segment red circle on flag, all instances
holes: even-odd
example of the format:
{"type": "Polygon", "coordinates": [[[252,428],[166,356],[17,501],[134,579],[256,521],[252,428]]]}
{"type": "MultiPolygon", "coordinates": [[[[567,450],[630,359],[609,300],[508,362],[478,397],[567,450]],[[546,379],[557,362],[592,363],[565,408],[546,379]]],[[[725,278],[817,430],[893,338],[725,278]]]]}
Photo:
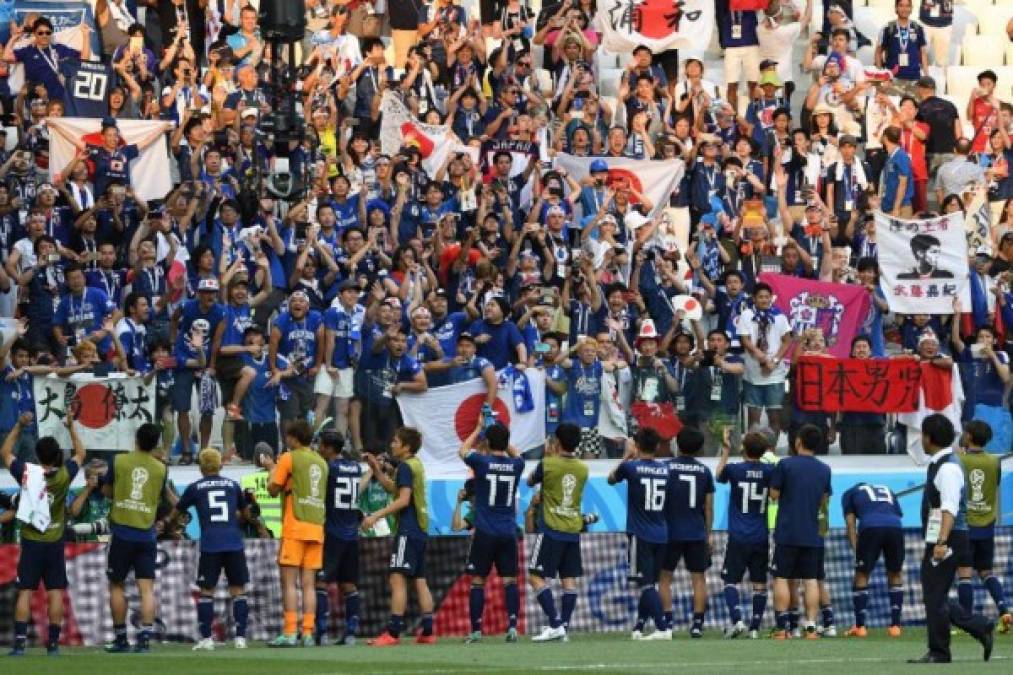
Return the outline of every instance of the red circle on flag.
{"type": "MultiPolygon", "coordinates": [[[[618,185],[627,185],[638,193],[643,194],[643,187],[639,177],[629,170],[621,168],[611,167],[608,171],[607,183],[614,188],[618,185]]],[[[639,199],[631,192],[629,198],[631,203],[639,203],[639,199]]]]}
{"type": "Polygon", "coordinates": [[[103,428],[111,422],[114,414],[114,406],[108,404],[109,391],[107,386],[100,384],[89,384],[77,390],[70,404],[76,419],[83,426],[94,429],[103,428]]]}
{"type": "Polygon", "coordinates": [[[671,35],[678,26],[682,15],[682,9],[668,0],[644,0],[637,8],[640,14],[639,28],[638,32],[646,38],[659,39],[671,35]]]}
{"type": "Polygon", "coordinates": [[[684,303],[684,308],[687,312],[696,309],[697,305],[697,301],[693,298],[686,300],[685,305],[684,303]]]}
{"type": "MultiPolygon", "coordinates": [[[[486,394],[474,394],[460,403],[454,415],[454,423],[456,434],[460,440],[464,440],[475,430],[480,418],[482,405],[486,402],[487,398],[486,394]]],[[[493,405],[493,409],[497,421],[509,427],[510,421],[509,411],[504,403],[497,398],[493,405]]]]}

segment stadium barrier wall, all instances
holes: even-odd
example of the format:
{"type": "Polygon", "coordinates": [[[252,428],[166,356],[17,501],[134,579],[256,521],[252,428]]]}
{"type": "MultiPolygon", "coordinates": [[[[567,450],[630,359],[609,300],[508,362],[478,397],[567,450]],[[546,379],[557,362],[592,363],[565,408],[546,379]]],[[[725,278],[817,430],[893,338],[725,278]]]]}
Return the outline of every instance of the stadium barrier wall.
{"type": "MultiPolygon", "coordinates": [[[[571,630],[583,632],[626,631],[632,627],[637,604],[638,590],[627,582],[627,538],[622,533],[586,534],[581,541],[584,571],[571,630]]],[[[112,638],[106,579],[106,544],[66,544],[69,587],[65,594],[66,623],[63,638],[66,644],[99,645],[112,638]]],[[[156,634],[159,641],[190,642],[198,635],[194,600],[198,547],[196,541],[158,543],[157,608],[156,634]]],[[[426,573],[436,605],[435,626],[440,636],[462,635],[469,631],[468,606],[469,577],[464,572],[470,540],[466,537],[432,537],[426,551],[426,573]]],[[[248,636],[255,641],[273,638],[280,630],[282,618],[276,540],[246,540],[246,553],[250,571],[248,591],[250,614],[248,636]]],[[[383,629],[388,616],[387,570],[392,538],[360,540],[360,592],[362,600],[361,635],[374,635],[383,629]]],[[[853,619],[851,592],[853,557],[844,532],[835,529],[827,539],[826,574],[839,627],[848,627],[853,619]]],[[[905,597],[903,618],[906,626],[925,623],[918,576],[923,543],[917,529],[906,531],[905,597]]],[[[7,643],[11,640],[18,546],[0,546],[0,641],[7,643]]],[[[720,567],[726,540],[725,532],[714,533],[716,550],[707,577],[710,596],[705,626],[714,630],[728,624],[728,613],[721,595],[720,567]]],[[[542,613],[533,595],[527,591],[524,563],[534,537],[527,536],[521,546],[521,632],[536,633],[542,625],[542,613]]],[[[881,564],[870,579],[869,627],[886,627],[889,615],[886,580],[881,564]]],[[[506,627],[501,580],[495,574],[488,580],[484,628],[490,634],[503,633],[506,627]]],[[[996,537],[995,572],[1009,590],[1013,582],[1013,528],[998,528],[996,537]]],[[[674,577],[676,628],[686,630],[692,613],[689,575],[680,569],[674,577]]],[[[214,635],[221,640],[231,636],[231,614],[224,579],[216,592],[214,635]]],[[[33,635],[46,634],[45,592],[37,590],[32,601],[33,635]]],[[[331,635],[338,635],[343,624],[342,603],[335,587],[331,586],[331,635]]],[[[138,628],[136,587],[128,583],[130,631],[138,628]]],[[[976,605],[994,617],[995,609],[983,588],[976,582],[976,605]]],[[[744,612],[749,612],[750,593],[747,585],[742,586],[744,612]]],[[[412,596],[409,608],[410,626],[418,615],[412,596]]],[[[771,600],[763,626],[768,629],[773,621],[771,600]]]]}

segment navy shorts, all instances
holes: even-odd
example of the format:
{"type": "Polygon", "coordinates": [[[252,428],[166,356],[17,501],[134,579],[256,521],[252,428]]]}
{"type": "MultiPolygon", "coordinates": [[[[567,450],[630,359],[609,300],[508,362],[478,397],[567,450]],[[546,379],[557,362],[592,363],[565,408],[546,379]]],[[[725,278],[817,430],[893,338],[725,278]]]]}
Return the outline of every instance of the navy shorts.
{"type": "Polygon", "coordinates": [[[765,541],[761,543],[751,543],[741,542],[730,538],[726,548],[721,575],[722,580],[727,584],[739,584],[743,579],[744,575],[748,571],[751,583],[766,583],[769,564],[769,544],[765,541]]]}
{"type": "Polygon", "coordinates": [[[560,579],[571,578],[577,578],[583,576],[580,541],[569,541],[553,538],[541,532],[536,536],[532,551],[529,572],[544,579],[552,579],[558,575],[560,579]]]}
{"type": "Polygon", "coordinates": [[[883,527],[875,527],[865,529],[859,532],[858,537],[855,564],[856,570],[870,575],[882,555],[886,570],[890,573],[897,573],[902,571],[905,557],[905,550],[903,530],[899,528],[883,527]]]}
{"type": "Polygon", "coordinates": [[[500,577],[509,578],[516,578],[518,574],[518,554],[517,541],[514,536],[495,536],[476,531],[472,540],[466,571],[468,574],[484,578],[488,576],[494,564],[500,577]]]}
{"type": "Polygon", "coordinates": [[[391,572],[399,573],[409,578],[419,578],[425,576],[425,554],[427,539],[423,537],[413,537],[403,534],[398,534],[394,541],[394,550],[392,551],[389,568],[391,572]]]}
{"type": "Polygon", "coordinates": [[[656,583],[664,563],[667,547],[666,543],[651,542],[628,533],[628,561],[629,567],[628,580],[642,586],[656,583]]]}
{"type": "Polygon", "coordinates": [[[971,566],[976,571],[985,571],[993,569],[995,545],[994,536],[983,539],[968,539],[968,546],[964,549],[968,551],[967,557],[970,561],[966,565],[958,559],[958,565],[965,566],[971,566]]]}
{"type": "Polygon", "coordinates": [[[21,590],[34,590],[38,588],[40,581],[44,584],[47,591],[67,589],[67,580],[63,541],[49,542],[41,542],[22,539],[17,569],[16,587],[21,590]]]}
{"type": "Polygon", "coordinates": [[[816,581],[824,581],[826,576],[825,569],[825,557],[826,547],[824,546],[818,547],[817,560],[817,570],[816,581]]]}
{"type": "Polygon", "coordinates": [[[820,579],[821,573],[824,547],[795,546],[791,545],[776,544],[770,570],[775,578],[794,579],[820,579]]]}
{"type": "Polygon", "coordinates": [[[114,583],[123,583],[132,569],[136,579],[154,579],[157,554],[157,545],[155,541],[140,542],[128,541],[114,535],[109,544],[107,562],[107,579],[114,583]]]}
{"type": "Polygon", "coordinates": [[[188,368],[180,368],[175,371],[173,386],[171,392],[171,398],[172,408],[177,412],[190,412],[192,405],[192,397],[195,386],[199,381],[195,374],[195,370],[188,368]]]}
{"type": "Polygon", "coordinates": [[[222,552],[201,552],[199,556],[197,586],[202,589],[214,589],[217,585],[220,575],[223,570],[229,586],[245,586],[249,581],[249,575],[244,550],[222,552]]]}
{"type": "Polygon", "coordinates": [[[359,575],[359,564],[358,543],[357,539],[346,540],[327,535],[324,542],[323,557],[323,568],[317,572],[317,581],[325,583],[357,584],[359,575]]]}
{"type": "Polygon", "coordinates": [[[667,543],[662,569],[669,571],[677,570],[680,560],[684,562],[686,570],[691,573],[703,573],[710,567],[711,557],[707,541],[671,541],[667,543]]]}

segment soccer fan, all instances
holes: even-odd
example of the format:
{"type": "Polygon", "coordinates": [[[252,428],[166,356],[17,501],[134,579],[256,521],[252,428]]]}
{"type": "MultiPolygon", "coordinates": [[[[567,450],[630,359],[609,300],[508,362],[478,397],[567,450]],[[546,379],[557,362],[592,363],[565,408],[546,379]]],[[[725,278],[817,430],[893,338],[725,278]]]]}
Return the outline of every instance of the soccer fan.
{"type": "Polygon", "coordinates": [[[283,648],[315,645],[316,612],[315,579],[323,561],[324,525],[326,518],[325,491],[328,467],[323,458],[309,447],[313,437],[312,429],[306,420],[293,420],[283,434],[288,452],[281,454],[276,463],[269,455],[261,455],[261,463],[271,474],[267,489],[272,498],[284,494],[284,512],[278,561],[280,565],[284,619],[282,632],[268,646],[283,648]],[[302,635],[298,633],[297,612],[299,593],[296,585],[301,585],[302,603],[302,635]]]}
{"type": "Polygon", "coordinates": [[[66,525],[66,505],[69,488],[85,458],[86,451],[76,431],[73,415],[69,414],[64,418],[73,448],[73,456],[64,462],[63,453],[56,440],[51,435],[37,440],[35,450],[39,464],[22,461],[13,454],[21,430],[33,422],[27,414],[22,413],[0,447],[0,461],[22,487],[20,500],[49,499],[48,510],[33,510],[31,522],[21,522],[20,554],[17,567],[17,596],[14,613],[14,638],[10,656],[23,656],[26,652],[29,622],[31,618],[31,598],[42,581],[46,589],[49,625],[46,646],[48,655],[58,654],[64,612],[63,591],[68,586],[63,542],[66,525]],[[40,486],[45,486],[41,496],[37,491],[40,486]]]}
{"type": "Polygon", "coordinates": [[[804,586],[805,606],[805,639],[817,639],[816,618],[820,602],[818,583],[822,539],[819,528],[819,510],[832,494],[830,467],[813,456],[824,451],[826,440],[822,430],[812,425],[803,425],[797,432],[792,456],[781,459],[776,465],[771,477],[770,498],[778,502],[777,516],[774,533],[775,549],[771,569],[774,576],[774,599],[777,628],[773,637],[782,641],[788,637],[788,614],[791,580],[800,580],[804,586]]]}
{"type": "MultiPolygon", "coordinates": [[[[103,491],[113,499],[109,519],[112,536],[108,549],[109,604],[113,622],[114,640],[104,648],[110,653],[124,653],[131,650],[127,635],[127,601],[125,583],[128,574],[133,571],[140,598],[140,629],[133,652],[148,653],[156,611],[154,591],[155,567],[157,554],[155,519],[166,485],[167,467],[152,454],[159,444],[161,432],[157,424],[145,423],[136,430],[134,451],[114,455],[103,479],[103,491]]],[[[171,492],[166,492],[171,502],[176,498],[171,492]]]]}
{"type": "Polygon", "coordinates": [[[660,440],[658,433],[653,429],[644,427],[638,430],[627,447],[620,464],[609,474],[608,481],[610,486],[627,481],[627,532],[629,567],[629,580],[640,587],[640,595],[636,622],[631,635],[633,640],[671,640],[671,629],[665,622],[657,584],[665,556],[668,539],[668,529],[665,512],[665,504],[670,476],[669,464],[655,458],[660,440]],[[645,636],[643,630],[648,617],[654,620],[655,631],[645,636]]]}
{"type": "Polygon", "coordinates": [[[360,597],[358,589],[359,567],[358,533],[361,516],[359,495],[364,473],[362,467],[350,457],[340,432],[326,429],[319,436],[319,448],[328,468],[323,566],[317,576],[316,589],[316,629],[314,634],[316,645],[323,644],[329,629],[330,598],[328,588],[330,583],[338,583],[344,601],[345,629],[337,644],[354,645],[360,617],[360,597]]]}
{"type": "Polygon", "coordinates": [[[902,519],[903,513],[896,496],[889,487],[861,482],[850,488],[842,495],[841,502],[847,528],[848,539],[855,554],[855,569],[853,587],[853,603],[855,614],[855,624],[846,634],[852,637],[867,637],[866,615],[869,598],[869,580],[878,560],[882,555],[889,585],[890,623],[887,632],[890,637],[900,637],[903,600],[903,568],[905,555],[902,519]]]}
{"type": "Polygon", "coordinates": [[[965,423],[960,445],[965,450],[960,456],[966,479],[969,555],[958,559],[958,600],[968,614],[973,610],[973,587],[971,583],[972,568],[978,575],[997,607],[999,618],[998,629],[1003,633],[1009,632],[1013,621],[1000,579],[993,574],[995,547],[995,527],[999,514],[999,487],[1001,480],[1000,458],[984,450],[991,439],[992,432],[988,424],[980,420],[972,420],[965,423]]]}
{"type": "Polygon", "coordinates": [[[952,624],[969,634],[983,645],[983,660],[989,661],[993,647],[994,625],[982,615],[969,612],[959,603],[949,599],[949,592],[960,560],[967,559],[969,545],[968,534],[966,484],[958,455],[951,447],[957,438],[951,421],[942,414],[932,414],[925,418],[921,427],[921,442],[929,461],[921,506],[922,528],[925,544],[921,567],[921,581],[927,624],[928,651],[921,658],[911,659],[909,663],[951,663],[950,641],[952,624]]]}
{"type": "Polygon", "coordinates": [[[666,507],[668,547],[661,567],[660,588],[666,630],[671,630],[674,624],[672,581],[674,572],[682,560],[691,578],[693,601],[692,621],[689,636],[701,639],[707,603],[706,572],[711,563],[711,548],[710,539],[713,517],[714,480],[710,469],[697,459],[703,448],[705,439],[701,431],[688,427],[681,430],[677,436],[678,456],[668,461],[670,474],[667,487],[666,507]]]}
{"type": "Polygon", "coordinates": [[[734,639],[748,632],[751,639],[757,639],[767,600],[767,576],[769,549],[766,513],[770,483],[773,466],[761,460],[771,447],[765,435],[754,432],[747,433],[742,440],[742,452],[745,461],[730,463],[732,430],[726,427],[722,440],[721,454],[715,473],[717,482],[729,484],[728,521],[728,538],[721,574],[725,586],[723,593],[731,619],[731,625],[725,629],[725,637],[734,639]],[[747,570],[752,584],[752,611],[748,629],[742,618],[738,586],[747,570]]]}
{"type": "Polygon", "coordinates": [[[536,642],[567,641],[567,626],[576,606],[577,596],[577,579],[583,575],[580,546],[580,536],[584,523],[581,511],[583,491],[588,475],[588,466],[575,455],[581,441],[581,429],[573,423],[565,422],[559,425],[553,438],[547,442],[552,447],[526,481],[530,487],[541,484],[541,516],[540,531],[533,545],[529,570],[529,582],[549,623],[532,640],[536,642]],[[558,614],[551,587],[547,582],[559,574],[563,589],[562,612],[558,614]]]}
{"type": "Polygon", "coordinates": [[[517,625],[520,608],[520,593],[517,585],[518,563],[516,514],[516,493],[525,465],[524,461],[509,443],[510,433],[506,426],[498,422],[486,427],[482,420],[469,437],[460,445],[459,456],[474,471],[474,534],[470,550],[467,571],[471,576],[469,603],[471,631],[465,642],[472,643],[480,641],[482,636],[482,621],[485,602],[485,583],[494,565],[503,582],[508,623],[506,642],[515,643],[518,639],[517,625]],[[474,447],[480,435],[484,435],[489,453],[481,453],[474,447]]]}
{"type": "Polygon", "coordinates": [[[214,616],[214,593],[220,574],[224,571],[228,583],[235,623],[235,637],[234,644],[237,649],[245,649],[248,614],[248,605],[245,589],[249,576],[239,519],[241,513],[247,506],[243,491],[235,480],[219,475],[222,465],[222,454],[213,448],[204,448],[197,457],[202,478],[188,485],[175,505],[172,517],[175,522],[191,508],[196,510],[200,527],[200,552],[196,584],[200,588],[197,610],[200,639],[192,651],[213,651],[215,646],[211,633],[214,616]]]}
{"type": "Polygon", "coordinates": [[[391,514],[398,514],[394,552],[391,557],[389,582],[391,590],[391,615],[385,632],[367,644],[378,647],[386,647],[400,644],[400,634],[404,628],[404,614],[407,606],[408,578],[412,581],[422,615],[420,627],[416,635],[416,644],[435,644],[437,640],[433,630],[433,600],[425,576],[425,552],[428,539],[429,518],[425,485],[425,470],[417,454],[421,447],[422,437],[415,428],[403,427],[396,430],[390,443],[391,454],[400,462],[393,480],[383,471],[374,455],[367,453],[366,458],[373,475],[395,499],[381,509],[366,516],[360,525],[363,531],[371,530],[379,520],[391,514]]]}

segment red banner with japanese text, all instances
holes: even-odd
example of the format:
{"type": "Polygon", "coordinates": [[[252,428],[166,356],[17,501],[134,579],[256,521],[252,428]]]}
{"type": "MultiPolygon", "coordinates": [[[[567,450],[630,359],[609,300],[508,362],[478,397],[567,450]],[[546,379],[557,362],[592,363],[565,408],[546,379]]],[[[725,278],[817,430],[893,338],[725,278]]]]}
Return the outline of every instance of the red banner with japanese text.
{"type": "Polygon", "coordinates": [[[842,359],[823,357],[803,356],[796,363],[794,386],[796,404],[802,410],[832,413],[839,412],[862,412],[879,413],[912,412],[918,409],[922,375],[919,362],[914,359],[842,359]]]}

